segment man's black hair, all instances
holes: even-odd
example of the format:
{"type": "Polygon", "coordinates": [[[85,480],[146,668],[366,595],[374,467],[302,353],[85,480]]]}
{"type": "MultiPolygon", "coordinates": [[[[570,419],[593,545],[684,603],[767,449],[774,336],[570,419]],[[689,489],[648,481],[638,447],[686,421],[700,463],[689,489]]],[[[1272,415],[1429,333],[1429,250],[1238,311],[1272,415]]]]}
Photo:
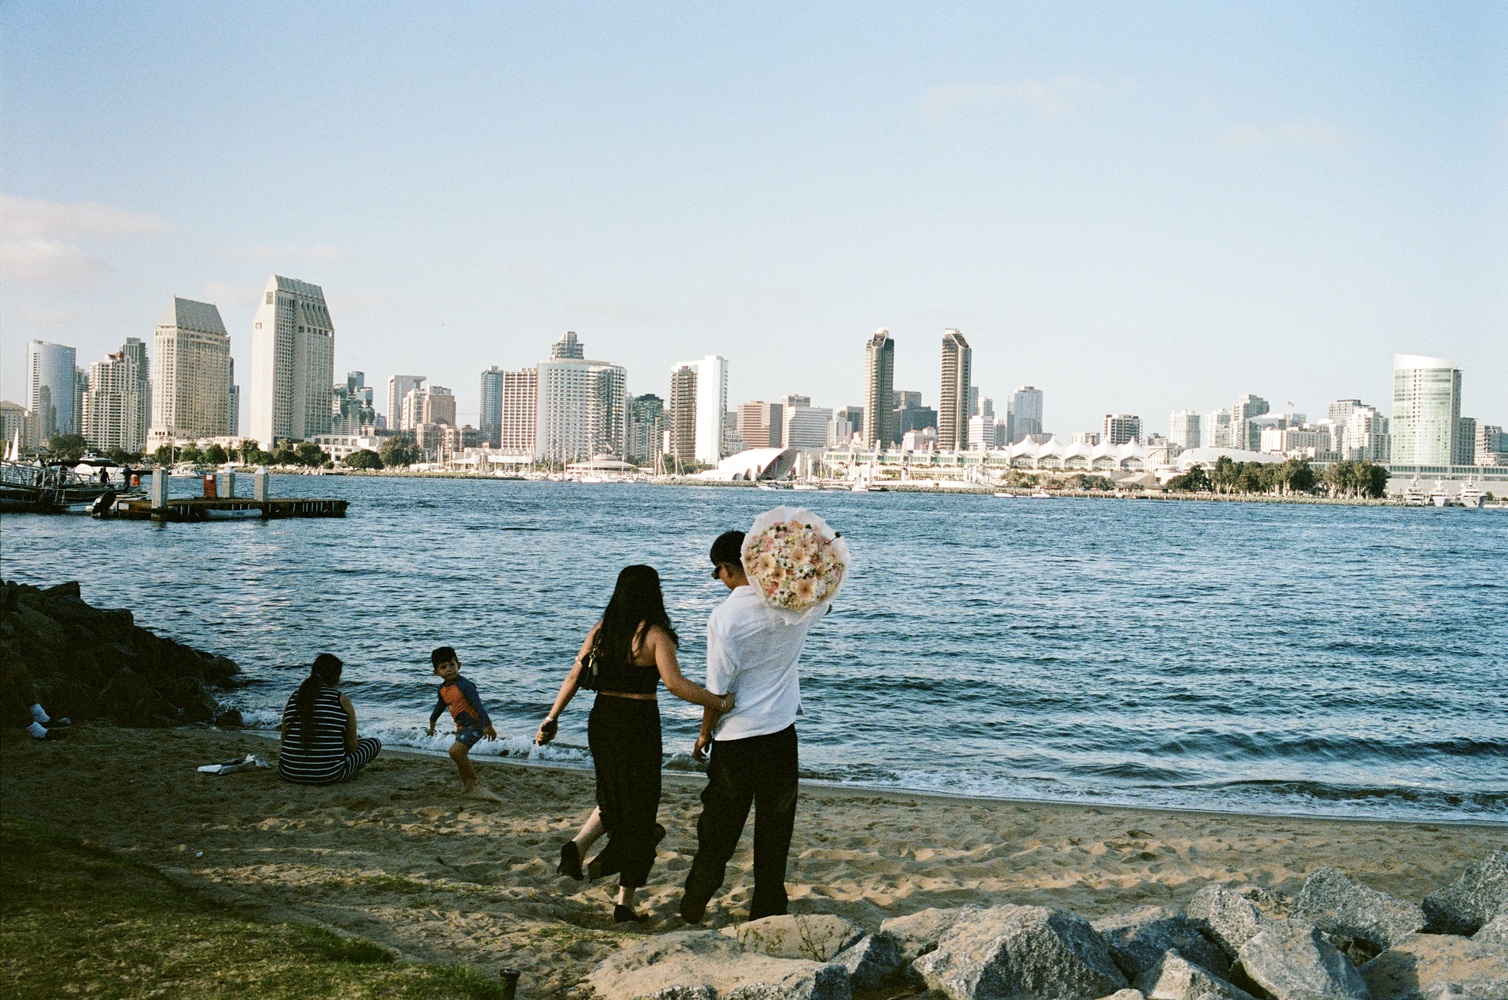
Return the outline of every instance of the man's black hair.
{"type": "Polygon", "coordinates": [[[454,649],[449,646],[442,646],[433,650],[431,656],[433,666],[437,667],[441,664],[456,659],[456,654],[454,649]]]}
{"type": "Polygon", "coordinates": [[[737,530],[732,530],[723,533],[715,540],[711,548],[710,555],[711,560],[714,565],[728,564],[742,568],[741,551],[745,538],[745,532],[737,530]]]}

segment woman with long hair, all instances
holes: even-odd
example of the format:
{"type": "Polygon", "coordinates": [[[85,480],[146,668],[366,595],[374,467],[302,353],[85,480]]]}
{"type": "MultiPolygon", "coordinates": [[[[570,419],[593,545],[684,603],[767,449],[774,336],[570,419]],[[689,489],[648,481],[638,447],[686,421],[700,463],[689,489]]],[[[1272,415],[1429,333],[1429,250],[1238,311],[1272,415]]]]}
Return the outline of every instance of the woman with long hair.
{"type": "Polygon", "coordinates": [[[282,716],[278,774],[287,781],[305,784],[329,784],[347,781],[379,754],[381,743],[375,738],[358,738],[355,712],[350,700],[338,687],[344,663],[333,654],[321,653],[315,658],[309,675],[287,702],[282,716]]]}
{"type": "Polygon", "coordinates": [[[560,715],[581,686],[591,686],[598,692],[588,719],[588,742],[595,768],[597,809],[575,837],[561,847],[560,872],[582,880],[582,853],[600,833],[607,832],[608,844],[591,864],[593,873],[619,873],[620,882],[613,913],[615,922],[644,920],[633,908],[635,891],[646,882],[658,840],[656,819],[661,789],[661,731],[656,691],[660,680],[676,698],[725,712],[733,707],[733,695],[720,696],[683,677],[676,657],[678,638],[665,609],[658,573],[647,564],[624,567],[601,620],[590,629],[535,739],[542,746],[555,738],[560,715]]]}

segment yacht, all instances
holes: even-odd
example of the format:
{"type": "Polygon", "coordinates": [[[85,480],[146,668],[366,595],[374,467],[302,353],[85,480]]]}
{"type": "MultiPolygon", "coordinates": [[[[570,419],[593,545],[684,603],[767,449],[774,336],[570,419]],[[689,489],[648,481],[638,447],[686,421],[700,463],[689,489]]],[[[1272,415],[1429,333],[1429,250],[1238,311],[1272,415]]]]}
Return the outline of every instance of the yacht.
{"type": "Polygon", "coordinates": [[[1444,508],[1450,504],[1450,498],[1444,487],[1442,482],[1437,480],[1433,489],[1428,496],[1429,503],[1438,508],[1444,508]]]}
{"type": "Polygon", "coordinates": [[[1457,499],[1461,506],[1470,509],[1478,509],[1482,504],[1484,493],[1473,481],[1469,480],[1463,485],[1457,499]]]}
{"type": "Polygon", "coordinates": [[[1417,477],[1406,488],[1403,493],[1403,503],[1408,506],[1426,506],[1429,502],[1426,494],[1417,477]]]}

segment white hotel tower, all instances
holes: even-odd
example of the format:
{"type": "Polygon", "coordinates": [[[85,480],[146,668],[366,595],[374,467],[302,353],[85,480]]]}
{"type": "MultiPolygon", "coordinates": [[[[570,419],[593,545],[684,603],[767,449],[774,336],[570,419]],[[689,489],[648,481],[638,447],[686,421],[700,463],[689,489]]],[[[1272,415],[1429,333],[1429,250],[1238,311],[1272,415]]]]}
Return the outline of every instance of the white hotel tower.
{"type": "Polygon", "coordinates": [[[303,281],[274,275],[270,279],[254,320],[250,388],[249,434],[266,450],[283,439],[302,440],[330,432],[332,413],[333,359],[333,326],[321,287],[303,281]]]}
{"type": "Polygon", "coordinates": [[[216,305],[175,297],[155,327],[151,369],[150,405],[151,423],[147,444],[150,449],[166,443],[229,435],[230,431],[230,340],[216,305]]]}

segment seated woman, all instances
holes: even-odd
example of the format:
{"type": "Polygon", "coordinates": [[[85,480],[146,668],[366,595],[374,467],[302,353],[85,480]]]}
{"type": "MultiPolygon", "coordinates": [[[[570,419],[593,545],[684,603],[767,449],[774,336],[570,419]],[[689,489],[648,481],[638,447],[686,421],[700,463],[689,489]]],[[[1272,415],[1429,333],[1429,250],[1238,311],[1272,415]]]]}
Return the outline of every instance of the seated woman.
{"type": "Polygon", "coordinates": [[[344,662],[332,654],[322,653],[315,658],[310,675],[288,700],[282,718],[278,775],[289,782],[318,785],[342,782],[351,778],[379,754],[381,743],[375,738],[358,739],[354,709],[349,699],[338,688],[344,662]]]}

